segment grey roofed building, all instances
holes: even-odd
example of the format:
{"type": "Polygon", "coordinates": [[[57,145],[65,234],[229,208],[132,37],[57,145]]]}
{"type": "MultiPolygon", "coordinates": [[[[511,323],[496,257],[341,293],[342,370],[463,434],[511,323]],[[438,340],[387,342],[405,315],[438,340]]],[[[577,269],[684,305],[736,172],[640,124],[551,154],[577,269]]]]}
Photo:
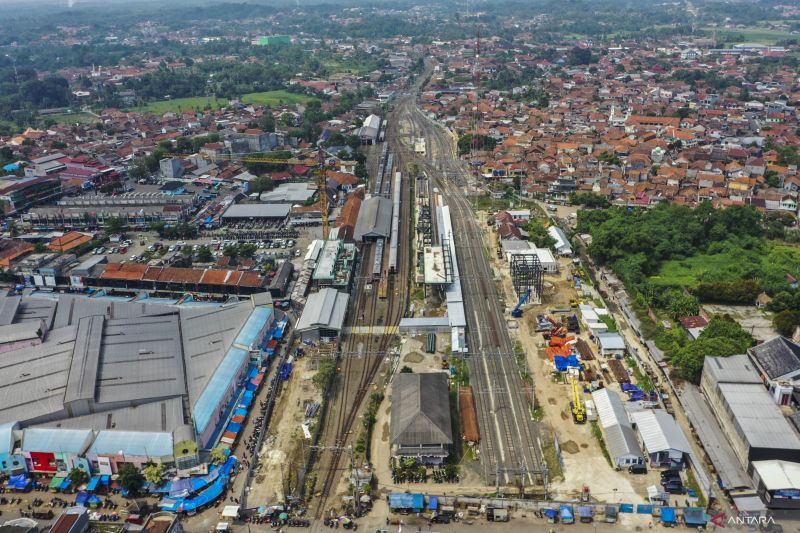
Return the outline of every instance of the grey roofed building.
{"type": "MultiPolygon", "coordinates": [[[[22,427],[32,426],[169,432],[186,423],[183,404],[190,406],[190,415],[228,352],[236,345],[237,349],[247,351],[251,346],[241,346],[243,335],[257,343],[259,327],[267,328],[273,310],[255,306],[249,300],[226,306],[185,307],[70,295],[35,294],[30,296],[0,296],[0,319],[7,327],[41,323],[45,339],[36,346],[16,346],[3,353],[0,376],[0,423],[19,422],[22,427]],[[254,317],[266,324],[252,324],[254,317]]],[[[214,386],[228,386],[220,382],[214,386]]]]}
{"type": "Polygon", "coordinates": [[[356,242],[360,241],[375,240],[379,238],[388,238],[391,230],[392,209],[393,209],[391,200],[380,196],[372,196],[362,202],[356,223],[353,237],[356,242]]]}
{"type": "Polygon", "coordinates": [[[413,457],[427,463],[441,463],[448,455],[453,442],[450,412],[448,379],[446,374],[442,372],[432,373],[400,373],[395,376],[392,391],[392,402],[390,440],[394,455],[400,457],[413,457]]]}
{"type": "Polygon", "coordinates": [[[271,191],[260,194],[260,201],[266,203],[288,203],[292,204],[303,203],[312,198],[319,188],[315,184],[306,182],[299,182],[295,183],[285,183],[280,185],[271,191]]]}
{"type": "Polygon", "coordinates": [[[769,380],[775,380],[788,379],[794,381],[800,380],[800,345],[787,338],[779,336],[749,349],[748,353],[752,361],[769,380]]]}
{"type": "Polygon", "coordinates": [[[276,219],[282,219],[287,217],[291,209],[292,205],[288,203],[273,203],[271,204],[233,204],[223,213],[222,218],[230,220],[235,219],[265,218],[276,219]]]}
{"type": "Polygon", "coordinates": [[[302,314],[295,327],[295,331],[301,335],[302,340],[306,341],[317,342],[324,337],[333,337],[338,336],[343,327],[349,299],[349,295],[332,288],[325,288],[309,295],[302,314]]]}
{"type": "Polygon", "coordinates": [[[755,368],[746,354],[740,354],[727,357],[705,357],[703,372],[701,383],[709,380],[714,383],[762,383],[755,368]]]}
{"type": "Polygon", "coordinates": [[[704,364],[704,369],[701,381],[701,388],[726,438],[743,468],[748,471],[750,461],[777,459],[792,460],[800,455],[800,439],[762,382],[757,371],[745,355],[727,357],[706,357],[704,364]]]}
{"type": "Polygon", "coordinates": [[[379,116],[371,114],[364,121],[362,126],[358,131],[358,135],[363,142],[366,142],[371,144],[376,142],[379,133],[381,121],[379,116]]]}
{"type": "Polygon", "coordinates": [[[593,392],[592,396],[597,412],[600,424],[605,434],[612,460],[620,467],[630,465],[643,463],[643,455],[624,406],[618,394],[605,388],[593,392]]]}
{"type": "Polygon", "coordinates": [[[673,417],[664,410],[645,410],[632,413],[631,418],[639,433],[645,449],[649,456],[651,466],[668,465],[682,465],[685,454],[691,453],[691,447],[686,437],[673,417]]]}

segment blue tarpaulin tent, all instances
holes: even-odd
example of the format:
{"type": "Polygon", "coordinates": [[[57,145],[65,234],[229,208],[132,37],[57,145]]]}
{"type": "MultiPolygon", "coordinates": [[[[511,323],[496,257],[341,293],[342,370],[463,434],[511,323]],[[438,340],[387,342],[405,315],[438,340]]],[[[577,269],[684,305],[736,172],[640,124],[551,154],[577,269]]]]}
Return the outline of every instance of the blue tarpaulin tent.
{"type": "Polygon", "coordinates": [[[292,363],[284,363],[280,371],[280,379],[284,381],[288,380],[288,379],[291,374],[293,367],[292,363]]]}
{"type": "Polygon", "coordinates": [[[105,485],[109,485],[110,481],[110,476],[106,475],[102,475],[100,479],[101,484],[105,485]]]}
{"type": "Polygon", "coordinates": [[[583,521],[587,520],[591,520],[593,515],[591,507],[587,505],[583,505],[578,507],[579,518],[583,521]]]}
{"type": "Polygon", "coordinates": [[[238,423],[232,422],[228,424],[226,431],[237,433],[241,431],[241,427],[242,427],[240,423],[238,423]]]}
{"type": "Polygon", "coordinates": [[[437,496],[431,496],[429,497],[428,508],[431,510],[437,510],[439,501],[437,496]]]}
{"type": "Polygon", "coordinates": [[[89,496],[90,495],[86,492],[80,491],[82,492],[79,492],[76,498],[76,504],[81,506],[85,506],[89,496]]]}
{"type": "Polygon", "coordinates": [[[18,475],[11,476],[6,482],[6,487],[10,488],[14,490],[25,490],[32,481],[23,473],[18,475]]]}
{"type": "Polygon", "coordinates": [[[676,521],[676,517],[675,508],[665,507],[661,509],[661,520],[663,523],[674,524],[676,521]]]}
{"type": "Polygon", "coordinates": [[[234,416],[245,416],[245,418],[248,414],[248,410],[244,408],[237,408],[234,412],[234,416]]]}
{"type": "Polygon", "coordinates": [[[237,461],[235,457],[232,456],[227,459],[225,463],[216,470],[217,476],[211,485],[191,499],[177,498],[164,498],[160,504],[163,511],[178,512],[187,512],[194,511],[216,500],[223,492],[228,482],[231,473],[237,461]]]}
{"type": "Polygon", "coordinates": [[[59,486],[60,491],[61,490],[65,490],[69,488],[70,487],[72,482],[71,482],[70,478],[65,478],[61,483],[59,486]]]}
{"type": "Polygon", "coordinates": [[[424,507],[424,495],[417,493],[413,494],[403,493],[389,493],[389,507],[393,509],[411,509],[417,511],[421,511],[424,507]]]}
{"type": "Polygon", "coordinates": [[[574,513],[573,508],[571,504],[561,504],[559,508],[559,516],[562,523],[570,523],[574,522],[574,513]]]}
{"type": "Polygon", "coordinates": [[[100,477],[98,476],[93,476],[88,482],[86,490],[89,491],[95,491],[100,481],[100,477]]]}
{"type": "Polygon", "coordinates": [[[571,355],[567,357],[559,356],[554,356],[554,363],[556,368],[559,372],[563,372],[572,367],[577,368],[581,368],[582,366],[575,355],[571,355]]]}
{"type": "Polygon", "coordinates": [[[638,504],[636,508],[636,513],[639,514],[652,514],[653,509],[653,505],[642,504],[638,504]]]}
{"type": "Polygon", "coordinates": [[[619,512],[622,513],[633,513],[634,511],[634,505],[632,504],[623,503],[619,505],[619,512]]]}
{"type": "Polygon", "coordinates": [[[704,511],[704,509],[699,507],[691,507],[683,509],[684,522],[687,526],[698,527],[705,526],[708,521],[708,517],[704,511]]]}
{"type": "Polygon", "coordinates": [[[101,504],[101,500],[97,495],[93,494],[91,494],[88,499],[87,503],[92,506],[96,506],[101,504]]]}

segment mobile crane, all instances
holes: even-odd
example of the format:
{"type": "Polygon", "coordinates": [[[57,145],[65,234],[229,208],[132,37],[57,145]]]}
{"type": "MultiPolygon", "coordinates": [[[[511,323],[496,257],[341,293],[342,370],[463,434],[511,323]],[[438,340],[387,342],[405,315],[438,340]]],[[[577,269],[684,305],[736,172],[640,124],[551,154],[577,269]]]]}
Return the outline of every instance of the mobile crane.
{"type": "Polygon", "coordinates": [[[581,390],[579,379],[577,374],[570,373],[571,389],[572,399],[570,403],[571,410],[574,422],[578,424],[582,424],[585,423],[586,419],[585,407],[582,399],[581,390]]]}
{"type": "Polygon", "coordinates": [[[521,317],[523,313],[521,307],[521,306],[525,304],[529,298],[531,294],[531,289],[527,289],[523,294],[511,313],[511,317],[517,318],[521,317]]]}
{"type": "MultiPolygon", "coordinates": [[[[248,154],[229,154],[212,155],[204,154],[200,157],[207,160],[214,161],[239,161],[245,163],[261,163],[285,165],[295,165],[318,166],[316,171],[322,224],[322,239],[327,241],[329,232],[329,218],[328,207],[326,169],[333,164],[325,160],[324,153],[320,147],[318,159],[293,159],[295,158],[283,159],[270,157],[256,153],[248,154]]],[[[167,154],[168,157],[175,157],[183,159],[191,157],[196,154],[167,154]]]]}

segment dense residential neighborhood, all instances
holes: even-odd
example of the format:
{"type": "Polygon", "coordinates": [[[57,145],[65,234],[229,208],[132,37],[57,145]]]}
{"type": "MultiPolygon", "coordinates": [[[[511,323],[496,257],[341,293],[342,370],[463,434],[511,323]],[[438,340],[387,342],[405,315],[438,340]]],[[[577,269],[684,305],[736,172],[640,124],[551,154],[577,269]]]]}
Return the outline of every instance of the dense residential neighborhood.
{"type": "Polygon", "coordinates": [[[287,532],[288,528],[402,530],[636,531],[664,527],[755,529],[776,533],[800,525],[800,8],[782,0],[642,2],[631,0],[537,0],[522,3],[206,2],[91,4],[83,0],[10,1],[0,43],[0,507],[0,532],[287,532]]]}

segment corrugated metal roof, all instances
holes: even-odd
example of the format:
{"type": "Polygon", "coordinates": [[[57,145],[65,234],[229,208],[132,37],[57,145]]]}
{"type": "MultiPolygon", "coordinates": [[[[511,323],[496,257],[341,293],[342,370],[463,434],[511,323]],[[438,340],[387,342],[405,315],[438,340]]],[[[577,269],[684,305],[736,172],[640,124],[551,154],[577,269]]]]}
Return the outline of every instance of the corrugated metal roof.
{"type": "Polygon", "coordinates": [[[32,452],[57,452],[64,453],[83,454],[91,441],[93,433],[90,429],[33,428],[32,428],[28,428],[24,430],[22,445],[21,447],[23,451],[32,452]]]}
{"type": "Polygon", "coordinates": [[[363,201],[359,211],[354,232],[354,240],[360,241],[365,237],[371,238],[388,237],[391,231],[391,222],[393,206],[391,200],[380,196],[373,196],[363,201]]]}
{"type": "Polygon", "coordinates": [[[162,457],[173,456],[173,441],[171,432],[150,432],[103,430],[98,433],[88,452],[89,454],[104,455],[117,455],[121,449],[127,455],[146,457],[162,457]]]}
{"type": "Polygon", "coordinates": [[[685,453],[691,453],[691,447],[683,432],[677,424],[673,417],[663,410],[645,410],[638,412],[631,413],[631,418],[636,425],[639,433],[649,454],[671,450],[675,450],[685,453]]]}
{"type": "Polygon", "coordinates": [[[753,461],[752,464],[768,491],[779,490],[800,490],[800,463],[780,460],[768,460],[764,461],[753,461]]]}
{"type": "Polygon", "coordinates": [[[617,393],[606,388],[592,392],[592,398],[595,404],[596,409],[601,427],[605,428],[617,424],[631,426],[627,413],[621,400],[617,393]]]}
{"type": "Polygon", "coordinates": [[[229,384],[235,379],[238,373],[249,358],[249,352],[238,348],[231,348],[214,373],[194,405],[193,414],[196,432],[201,435],[206,429],[211,420],[213,414],[219,409],[222,399],[227,392],[229,384]]]}
{"type": "Polygon", "coordinates": [[[408,447],[452,443],[452,430],[450,417],[448,379],[446,374],[442,372],[433,373],[401,373],[396,375],[392,388],[391,441],[393,445],[408,447]]]}
{"type": "Polygon", "coordinates": [[[720,383],[718,387],[729,412],[750,446],[762,448],[771,448],[800,450],[800,439],[762,384],[758,383],[720,383]]]}
{"type": "Polygon", "coordinates": [[[317,328],[322,328],[338,330],[342,329],[347,309],[347,305],[349,297],[346,293],[342,293],[332,288],[324,288],[318,292],[309,295],[303,313],[298,321],[295,329],[299,332],[310,330],[317,328]]]}

